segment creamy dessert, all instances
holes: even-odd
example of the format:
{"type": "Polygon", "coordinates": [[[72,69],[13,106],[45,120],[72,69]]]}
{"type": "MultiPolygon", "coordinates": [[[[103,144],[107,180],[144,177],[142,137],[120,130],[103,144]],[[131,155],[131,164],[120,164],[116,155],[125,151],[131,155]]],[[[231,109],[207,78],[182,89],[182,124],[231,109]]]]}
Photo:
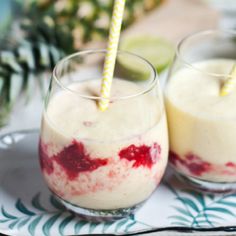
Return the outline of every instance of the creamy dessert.
{"type": "Polygon", "coordinates": [[[157,97],[150,92],[140,95],[125,99],[114,99],[116,97],[140,93],[143,89],[135,83],[115,78],[112,85],[112,92],[109,107],[105,112],[99,111],[96,101],[82,96],[97,96],[100,91],[100,81],[94,80],[72,84],[65,90],[57,92],[51,99],[45,110],[42,121],[41,136],[39,148],[41,169],[50,189],[59,197],[77,206],[92,209],[101,209],[106,210],[132,207],[148,198],[161,180],[167,163],[168,149],[168,140],[166,120],[164,109],[157,97]]]}
{"type": "Polygon", "coordinates": [[[236,111],[235,107],[236,101],[236,91],[231,92],[229,95],[222,97],[219,94],[223,83],[230,71],[235,61],[223,59],[216,59],[199,62],[194,64],[191,67],[186,67],[176,72],[168,82],[165,93],[165,98],[168,121],[170,141],[170,162],[181,173],[214,182],[232,182],[236,181],[236,147],[235,143],[236,137],[236,111]]]}

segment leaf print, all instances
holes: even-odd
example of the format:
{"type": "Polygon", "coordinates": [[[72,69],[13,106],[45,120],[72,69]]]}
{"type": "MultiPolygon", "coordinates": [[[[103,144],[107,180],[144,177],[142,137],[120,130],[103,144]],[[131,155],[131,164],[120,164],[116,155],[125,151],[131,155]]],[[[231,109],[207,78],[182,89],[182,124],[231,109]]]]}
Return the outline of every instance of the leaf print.
{"type": "Polygon", "coordinates": [[[28,218],[24,219],[21,221],[20,222],[17,227],[19,230],[21,228],[29,222],[31,218],[30,217],[26,217],[28,218]]]}
{"type": "Polygon", "coordinates": [[[175,209],[184,215],[192,218],[193,216],[190,212],[180,207],[175,206],[177,207],[174,206],[175,209]]]}
{"type": "Polygon", "coordinates": [[[9,221],[9,219],[4,219],[6,220],[0,220],[0,223],[5,223],[9,221]]]}
{"type": "Polygon", "coordinates": [[[107,229],[112,225],[114,225],[112,224],[116,222],[105,222],[104,224],[103,222],[103,227],[102,232],[105,233],[106,233],[107,229]]]}
{"type": "Polygon", "coordinates": [[[64,211],[65,209],[65,208],[52,194],[50,197],[50,202],[54,207],[55,208],[58,210],[64,211]]]}
{"type": "Polygon", "coordinates": [[[75,228],[75,234],[79,234],[83,226],[84,226],[89,222],[85,221],[78,221],[80,222],[76,223],[75,228]]]}
{"type": "Polygon", "coordinates": [[[33,197],[31,204],[32,202],[32,206],[38,210],[43,211],[45,212],[46,210],[40,203],[40,193],[39,193],[37,194],[36,194],[34,198],[33,197]]]}
{"type": "Polygon", "coordinates": [[[3,206],[1,208],[1,212],[3,216],[9,219],[16,219],[18,218],[6,212],[3,206]]]}
{"type": "MultiPolygon", "coordinates": [[[[211,218],[218,219],[222,219],[220,220],[225,219],[217,215],[209,213],[207,213],[207,216],[211,218]]],[[[197,218],[205,218],[205,213],[202,213],[198,215],[197,218]]]]}
{"type": "Polygon", "coordinates": [[[176,198],[184,204],[189,206],[189,207],[197,212],[199,212],[200,211],[198,207],[195,202],[190,199],[191,198],[183,197],[178,197],[176,198]]]}
{"type": "Polygon", "coordinates": [[[61,213],[57,213],[59,214],[54,215],[47,220],[44,224],[42,229],[45,235],[48,236],[50,235],[50,229],[51,229],[53,225],[59,217],[60,217],[61,213]]]}
{"type": "Polygon", "coordinates": [[[15,220],[8,226],[10,229],[13,229],[15,226],[19,221],[19,219],[15,220]]]}
{"type": "Polygon", "coordinates": [[[236,202],[234,202],[223,200],[219,200],[221,201],[217,201],[220,203],[227,206],[236,207],[236,202]]]}
{"type": "Polygon", "coordinates": [[[184,222],[188,222],[189,220],[186,218],[182,216],[171,216],[167,218],[172,219],[176,219],[184,222]]]}
{"type": "Polygon", "coordinates": [[[123,219],[119,221],[118,221],[116,225],[115,230],[116,233],[119,232],[120,228],[126,224],[129,220],[127,219],[123,219]]]}
{"type": "Polygon", "coordinates": [[[28,216],[34,216],[35,214],[35,213],[27,209],[21,201],[22,200],[18,199],[15,206],[16,206],[17,209],[22,213],[28,216]]]}
{"type": "Polygon", "coordinates": [[[221,207],[208,207],[204,210],[207,211],[214,211],[222,213],[229,215],[235,216],[231,211],[225,208],[221,207]]]}
{"type": "Polygon", "coordinates": [[[28,231],[30,232],[31,236],[34,236],[35,235],[35,231],[37,226],[41,220],[43,216],[41,215],[39,216],[38,216],[30,223],[28,227],[28,231]]]}
{"type": "Polygon", "coordinates": [[[134,222],[132,222],[125,227],[125,232],[128,233],[130,228],[131,228],[136,224],[135,220],[134,222]]]}
{"type": "Polygon", "coordinates": [[[64,230],[67,225],[75,218],[75,216],[71,214],[72,215],[67,216],[64,220],[63,219],[59,226],[59,231],[62,236],[64,235],[64,230]]]}
{"type": "Polygon", "coordinates": [[[89,226],[89,234],[92,234],[94,230],[100,223],[96,222],[92,222],[94,223],[90,223],[89,226]]]}

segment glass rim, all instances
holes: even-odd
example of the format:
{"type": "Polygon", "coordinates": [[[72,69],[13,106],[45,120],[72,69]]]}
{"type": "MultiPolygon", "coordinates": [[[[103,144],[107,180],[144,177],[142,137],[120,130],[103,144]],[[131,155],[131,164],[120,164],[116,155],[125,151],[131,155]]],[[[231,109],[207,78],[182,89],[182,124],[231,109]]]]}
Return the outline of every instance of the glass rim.
{"type": "MultiPolygon", "coordinates": [[[[232,77],[231,75],[224,73],[218,73],[208,72],[204,71],[197,67],[193,66],[193,63],[191,63],[185,60],[184,57],[181,52],[182,48],[187,41],[195,38],[200,36],[204,36],[216,34],[225,34],[229,36],[234,37],[236,38],[236,30],[230,29],[223,29],[225,30],[217,29],[211,29],[207,30],[203,30],[192,33],[191,33],[187,35],[179,41],[179,44],[178,42],[175,52],[176,50],[176,55],[183,63],[185,65],[191,69],[195,69],[194,70],[207,75],[215,77],[221,77],[223,76],[232,77]]],[[[236,64],[236,61],[235,62],[236,64]]]]}
{"type": "MultiPolygon", "coordinates": [[[[73,53],[63,58],[57,62],[53,69],[52,74],[53,79],[57,84],[57,85],[63,89],[84,99],[94,100],[98,100],[105,99],[101,96],[98,96],[81,94],[78,92],[72,89],[68,88],[68,86],[63,85],[63,84],[59,79],[59,77],[57,71],[60,66],[65,62],[75,57],[83,55],[95,54],[96,53],[102,53],[104,54],[108,51],[105,49],[88,49],[73,53]]],[[[134,53],[126,51],[120,50],[118,50],[116,55],[121,54],[129,55],[139,59],[148,65],[152,73],[150,76],[151,80],[149,84],[139,92],[130,95],[116,96],[112,96],[107,99],[112,100],[114,101],[117,100],[124,100],[137,97],[146,93],[152,90],[155,85],[158,85],[158,77],[157,72],[153,65],[146,59],[134,53]]]]}

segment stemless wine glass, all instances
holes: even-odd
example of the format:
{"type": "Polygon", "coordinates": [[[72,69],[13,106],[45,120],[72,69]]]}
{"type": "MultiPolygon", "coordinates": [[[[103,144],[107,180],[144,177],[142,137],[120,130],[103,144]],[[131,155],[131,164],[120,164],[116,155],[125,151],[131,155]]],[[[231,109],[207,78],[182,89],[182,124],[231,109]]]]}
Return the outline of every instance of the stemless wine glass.
{"type": "Polygon", "coordinates": [[[99,219],[112,220],[127,216],[135,211],[151,194],[159,183],[166,167],[168,152],[168,138],[165,113],[162,98],[157,79],[156,71],[148,61],[136,55],[124,52],[118,52],[108,110],[103,112],[99,110],[97,104],[100,99],[100,90],[102,74],[102,67],[106,51],[100,50],[79,52],[67,57],[59,62],[54,69],[43,115],[39,148],[41,169],[49,188],[61,203],[69,209],[89,219],[99,219]],[[142,68],[142,70],[135,70],[135,68],[142,68]]]}
{"type": "Polygon", "coordinates": [[[224,192],[236,190],[236,118],[236,91],[234,90],[226,96],[221,96],[220,91],[227,78],[231,77],[230,72],[236,62],[236,32],[230,31],[224,31],[210,30],[191,35],[182,40],[178,46],[176,56],[169,74],[165,89],[165,97],[170,139],[170,162],[179,177],[196,188],[194,189],[216,192],[224,192]]]}

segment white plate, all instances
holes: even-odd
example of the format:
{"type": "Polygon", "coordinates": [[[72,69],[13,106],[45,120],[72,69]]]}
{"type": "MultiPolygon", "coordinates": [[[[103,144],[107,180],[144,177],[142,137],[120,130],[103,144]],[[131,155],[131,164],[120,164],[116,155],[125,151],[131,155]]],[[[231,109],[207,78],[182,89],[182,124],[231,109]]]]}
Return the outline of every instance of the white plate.
{"type": "Polygon", "coordinates": [[[83,221],[71,213],[66,211],[51,195],[44,182],[39,169],[37,149],[38,135],[38,131],[24,132],[23,131],[5,135],[0,138],[0,233],[17,236],[59,236],[89,234],[110,234],[119,235],[143,233],[153,235],[186,235],[190,234],[203,235],[236,235],[236,194],[220,195],[202,194],[196,193],[179,184],[170,172],[165,179],[152,196],[136,214],[127,219],[123,219],[112,223],[92,223],[83,221]]]}

